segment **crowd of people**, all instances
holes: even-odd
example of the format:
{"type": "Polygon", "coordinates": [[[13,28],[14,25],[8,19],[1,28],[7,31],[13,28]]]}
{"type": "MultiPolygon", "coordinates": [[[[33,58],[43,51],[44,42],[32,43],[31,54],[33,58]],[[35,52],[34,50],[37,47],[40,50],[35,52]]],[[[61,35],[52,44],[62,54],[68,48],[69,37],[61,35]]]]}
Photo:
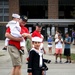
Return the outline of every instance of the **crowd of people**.
{"type": "Polygon", "coordinates": [[[54,38],[54,41],[53,41],[53,38],[51,37],[51,35],[49,35],[47,41],[48,42],[49,53],[52,54],[52,46],[53,46],[53,42],[55,43],[55,53],[54,54],[55,55],[55,63],[58,63],[57,58],[60,57],[60,63],[62,63],[62,54],[64,54],[64,56],[66,56],[66,62],[65,63],[71,63],[71,44],[72,44],[72,42],[74,42],[74,44],[73,45],[75,45],[75,31],[74,30],[72,31],[72,37],[71,36],[69,36],[69,33],[67,32],[65,33],[65,37],[63,38],[63,36],[61,35],[60,31],[56,31],[56,33],[54,38]],[[63,44],[64,44],[64,51],[63,51],[63,44]],[[63,53],[64,52],[64,53],[63,53]]]}
{"type": "MultiPolygon", "coordinates": [[[[21,75],[21,66],[23,61],[22,60],[23,57],[21,56],[25,54],[25,48],[26,46],[29,55],[27,59],[28,61],[28,70],[27,68],[28,75],[46,75],[45,73],[48,68],[46,64],[44,63],[50,63],[51,61],[52,60],[45,59],[43,58],[43,54],[46,54],[46,51],[45,51],[43,43],[44,37],[41,33],[42,27],[42,23],[36,23],[35,30],[36,31],[32,32],[32,35],[29,31],[25,26],[27,22],[28,18],[25,16],[21,16],[17,14],[12,14],[12,20],[8,22],[7,26],[6,24],[6,29],[5,38],[6,36],[5,43],[5,48],[4,46],[3,50],[7,50],[8,49],[9,54],[11,58],[13,69],[12,67],[11,75],[21,75]]],[[[55,63],[58,63],[57,59],[59,55],[60,57],[60,63],[62,63],[62,46],[63,42],[65,44],[64,51],[64,55],[65,55],[67,60],[66,61],[65,63],[71,63],[71,48],[70,50],[71,39],[68,33],[65,34],[65,39],[63,40],[61,35],[60,32],[56,31],[55,40],[55,63]]],[[[48,43],[49,52],[51,55],[52,51],[52,47],[53,43],[52,45],[53,40],[50,34],[48,37],[48,41],[47,39],[48,43]]],[[[74,35],[75,35],[73,32],[73,37],[74,41],[75,39],[74,35]]]]}
{"type": "Polygon", "coordinates": [[[23,57],[21,56],[25,54],[25,48],[26,46],[29,55],[28,60],[28,71],[27,69],[28,75],[44,75],[46,70],[48,70],[48,68],[45,63],[50,63],[51,61],[52,60],[44,59],[43,57],[43,53],[46,53],[43,46],[43,40],[44,38],[42,34],[41,33],[42,26],[41,23],[37,23],[36,26],[35,30],[31,35],[30,33],[26,27],[25,26],[27,22],[28,18],[25,16],[21,16],[18,14],[12,14],[12,20],[8,22],[7,26],[6,24],[6,29],[5,38],[6,36],[5,43],[5,48],[4,46],[3,50],[8,50],[10,57],[11,57],[12,65],[13,66],[11,71],[11,75],[21,75],[21,66],[23,61],[22,60],[23,57]]]}

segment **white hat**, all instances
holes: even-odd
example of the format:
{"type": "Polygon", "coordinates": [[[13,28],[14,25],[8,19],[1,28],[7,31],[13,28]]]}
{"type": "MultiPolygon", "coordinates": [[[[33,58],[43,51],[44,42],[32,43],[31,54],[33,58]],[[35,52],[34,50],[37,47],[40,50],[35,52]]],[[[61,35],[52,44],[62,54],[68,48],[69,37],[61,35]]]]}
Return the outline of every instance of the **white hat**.
{"type": "Polygon", "coordinates": [[[20,18],[20,15],[16,14],[12,14],[12,17],[16,18],[20,18]]]}
{"type": "Polygon", "coordinates": [[[32,37],[32,41],[38,42],[42,42],[42,38],[38,37],[32,37]]]}

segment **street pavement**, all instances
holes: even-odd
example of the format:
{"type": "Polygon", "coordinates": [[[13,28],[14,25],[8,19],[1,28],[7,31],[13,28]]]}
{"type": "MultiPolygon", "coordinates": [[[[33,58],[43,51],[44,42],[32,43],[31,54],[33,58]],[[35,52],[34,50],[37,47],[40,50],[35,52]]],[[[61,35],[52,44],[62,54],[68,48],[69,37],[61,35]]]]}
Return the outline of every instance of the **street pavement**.
{"type": "MultiPolygon", "coordinates": [[[[58,63],[56,65],[55,60],[55,56],[53,55],[51,55],[54,54],[55,50],[55,44],[53,43],[52,54],[48,54],[50,53],[48,53],[47,42],[44,42],[44,47],[47,53],[44,55],[44,58],[49,59],[52,61],[50,62],[52,63],[48,64],[47,65],[49,69],[46,73],[46,75],[75,75],[75,64],[73,60],[72,63],[68,64],[70,63],[65,64],[67,63],[63,63],[67,60],[66,59],[62,59],[62,64],[58,63]]],[[[9,55],[8,51],[3,51],[2,49],[4,46],[4,41],[0,40],[0,75],[10,75],[11,70],[12,66],[11,60],[9,55]]],[[[26,59],[28,56],[27,52],[26,50],[25,55],[23,55],[23,59],[22,70],[22,75],[27,75],[27,66],[26,61],[27,63],[26,59]]],[[[74,53],[75,53],[75,46],[73,45],[71,45],[71,52],[74,53]]],[[[63,47],[64,49],[64,44],[63,47]]],[[[59,59],[58,60],[59,62],[59,59]]]]}

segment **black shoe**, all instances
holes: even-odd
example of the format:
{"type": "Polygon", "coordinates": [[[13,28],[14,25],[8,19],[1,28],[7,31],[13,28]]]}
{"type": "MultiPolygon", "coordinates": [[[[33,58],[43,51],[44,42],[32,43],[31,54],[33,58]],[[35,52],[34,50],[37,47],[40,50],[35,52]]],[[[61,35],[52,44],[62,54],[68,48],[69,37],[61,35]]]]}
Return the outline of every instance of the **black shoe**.
{"type": "Polygon", "coordinates": [[[71,63],[71,61],[67,62],[70,63],[71,63]]]}
{"type": "Polygon", "coordinates": [[[23,55],[26,53],[23,52],[25,51],[21,49],[21,50],[18,51],[23,55]]]}
{"type": "Polygon", "coordinates": [[[2,50],[6,50],[8,49],[4,47],[2,50]]]}
{"type": "Polygon", "coordinates": [[[58,63],[56,60],[55,63],[58,63]]]}
{"type": "Polygon", "coordinates": [[[64,62],[67,63],[68,63],[68,61],[64,62]]]}
{"type": "Polygon", "coordinates": [[[28,64],[28,62],[25,63],[28,64]]]}
{"type": "Polygon", "coordinates": [[[48,69],[48,67],[44,67],[41,69],[47,71],[48,69]]]}
{"type": "Polygon", "coordinates": [[[48,68],[48,67],[46,67],[45,69],[47,72],[48,68]]]}
{"type": "Polygon", "coordinates": [[[59,62],[62,64],[62,61],[59,62]]]}
{"type": "Polygon", "coordinates": [[[51,61],[52,60],[48,60],[47,64],[48,62],[48,65],[51,61]]]}

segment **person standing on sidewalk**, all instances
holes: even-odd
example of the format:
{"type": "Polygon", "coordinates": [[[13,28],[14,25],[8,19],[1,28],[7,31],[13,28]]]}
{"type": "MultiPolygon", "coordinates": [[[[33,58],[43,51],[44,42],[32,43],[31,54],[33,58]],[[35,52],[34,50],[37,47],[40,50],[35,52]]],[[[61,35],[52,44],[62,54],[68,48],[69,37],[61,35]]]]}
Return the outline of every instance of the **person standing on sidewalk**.
{"type": "MultiPolygon", "coordinates": [[[[23,33],[22,31],[19,23],[20,19],[20,15],[16,14],[12,14],[12,16],[13,20],[9,21],[7,25],[5,26],[8,28],[10,28],[11,35],[15,37],[22,37],[23,33]]],[[[20,42],[21,50],[20,48],[19,52],[24,55],[25,42],[25,39],[22,39],[24,40],[20,42]]],[[[6,44],[8,47],[8,41],[11,39],[6,38],[7,42],[6,40],[6,44]]]]}
{"type": "Polygon", "coordinates": [[[62,47],[63,41],[61,37],[61,34],[58,34],[58,37],[55,41],[56,48],[55,51],[56,55],[56,59],[55,63],[57,63],[58,54],[60,57],[60,63],[62,63],[62,47]]]}
{"type": "MultiPolygon", "coordinates": [[[[18,51],[21,47],[20,46],[20,41],[24,40],[23,39],[22,37],[15,37],[10,34],[11,32],[10,33],[10,28],[7,28],[5,35],[6,37],[10,39],[8,42],[8,51],[10,55],[12,62],[13,67],[11,73],[11,75],[21,75],[21,71],[22,59],[22,54],[18,51]]],[[[26,28],[23,26],[27,23],[27,19],[23,16],[22,18],[21,16],[21,22],[20,20],[21,24],[20,22],[21,30],[23,30],[25,32],[23,36],[24,37],[26,37],[31,38],[30,34],[28,32],[27,28],[26,28]]]]}
{"type": "Polygon", "coordinates": [[[69,33],[66,33],[65,36],[64,45],[65,43],[64,54],[66,56],[66,60],[68,60],[64,63],[71,63],[71,51],[70,47],[71,43],[71,37],[69,37],[69,33]]]}
{"type": "MultiPolygon", "coordinates": [[[[39,48],[41,53],[44,53],[42,52],[46,53],[44,49],[43,42],[44,37],[43,36],[41,33],[42,27],[42,23],[36,23],[36,28],[34,32],[32,34],[32,39],[34,37],[38,37],[42,38],[42,41],[39,48]]],[[[43,75],[44,75],[45,71],[49,70],[48,69],[48,68],[45,63],[50,63],[51,61],[52,60],[44,59],[43,58],[44,66],[44,71],[43,75]]],[[[37,40],[37,39],[36,38],[36,40],[37,40]]]]}
{"type": "Polygon", "coordinates": [[[59,31],[56,31],[55,37],[53,38],[57,39],[58,37],[59,31]]]}
{"type": "MultiPolygon", "coordinates": [[[[41,33],[42,27],[42,23],[36,23],[36,28],[34,32],[33,32],[31,36],[32,36],[32,38],[36,36],[37,38],[37,36],[43,39],[42,40],[40,47],[41,53],[42,51],[45,55],[46,52],[44,48],[43,42],[44,38],[44,37],[41,33]]],[[[36,38],[36,40],[37,40],[37,39],[36,38]]]]}
{"type": "Polygon", "coordinates": [[[75,45],[75,29],[72,33],[72,35],[74,43],[73,45],[75,45]]]}
{"type": "Polygon", "coordinates": [[[48,42],[49,53],[52,54],[52,44],[53,40],[51,36],[49,34],[48,38],[47,42],[48,42]]]}

